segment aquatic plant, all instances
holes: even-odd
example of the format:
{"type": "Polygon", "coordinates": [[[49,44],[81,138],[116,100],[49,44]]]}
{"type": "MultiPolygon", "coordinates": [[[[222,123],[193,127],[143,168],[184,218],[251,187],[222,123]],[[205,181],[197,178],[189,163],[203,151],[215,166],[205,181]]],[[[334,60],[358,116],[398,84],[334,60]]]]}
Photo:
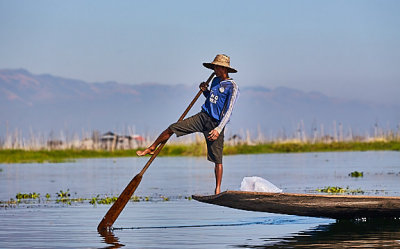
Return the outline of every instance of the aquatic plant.
{"type": "Polygon", "coordinates": [[[321,189],[317,189],[318,192],[331,193],[345,193],[346,191],[346,189],[340,187],[334,186],[336,187],[329,186],[327,187],[325,187],[321,189]]]}
{"type": "Polygon", "coordinates": [[[17,201],[12,198],[8,201],[0,201],[0,208],[11,208],[16,207],[16,205],[20,202],[18,201],[17,201]]]}
{"type": "MultiPolygon", "coordinates": [[[[51,194],[47,193],[42,200],[46,200],[43,203],[47,204],[51,203],[58,204],[63,204],[72,205],[72,203],[89,203],[93,205],[101,204],[105,205],[109,205],[114,203],[118,198],[118,196],[108,196],[100,197],[100,195],[90,198],[71,198],[70,190],[65,191],[61,190],[56,193],[57,199],[51,199],[51,194]]],[[[0,201],[0,208],[15,207],[20,204],[29,205],[36,205],[42,203],[41,198],[40,200],[41,193],[32,192],[34,193],[16,193],[16,200],[12,199],[5,201],[0,201]]],[[[178,199],[192,200],[192,196],[185,196],[169,197],[161,195],[154,197],[146,196],[142,197],[134,195],[131,199],[132,203],[133,202],[147,201],[145,202],[154,201],[156,202],[161,201],[168,201],[178,199]]]]}
{"type": "Polygon", "coordinates": [[[56,203],[65,203],[69,205],[71,205],[71,199],[69,198],[70,196],[69,190],[68,188],[66,192],[65,192],[61,190],[57,193],[56,193],[59,198],[57,200],[56,198],[56,203]]]}
{"type": "Polygon", "coordinates": [[[115,202],[118,198],[119,197],[114,196],[112,197],[108,197],[100,199],[100,202],[97,203],[104,204],[110,204],[115,202]]]}
{"type": "Polygon", "coordinates": [[[61,190],[57,194],[58,197],[65,198],[70,197],[69,189],[68,188],[66,192],[65,192],[61,190]]]}
{"type": "Polygon", "coordinates": [[[41,195],[35,192],[27,194],[24,194],[19,192],[19,193],[16,194],[16,198],[17,200],[24,199],[38,199],[40,196],[41,195]]]}
{"type": "Polygon", "coordinates": [[[349,175],[349,176],[353,177],[357,177],[355,178],[359,177],[363,177],[363,172],[353,171],[355,172],[351,172],[349,175]]]}
{"type": "Polygon", "coordinates": [[[342,194],[346,193],[351,194],[363,194],[364,192],[363,190],[359,189],[352,190],[348,187],[344,188],[336,186],[328,186],[321,189],[316,189],[316,191],[325,193],[338,194],[342,194]]]}
{"type": "Polygon", "coordinates": [[[140,201],[140,197],[139,197],[135,195],[134,195],[129,199],[134,202],[139,202],[140,201]]]}
{"type": "Polygon", "coordinates": [[[97,199],[99,196],[98,194],[97,197],[92,197],[89,202],[90,204],[94,204],[93,205],[97,203],[97,199]]]}
{"type": "Polygon", "coordinates": [[[70,200],[72,201],[70,202],[78,202],[82,203],[86,200],[88,199],[82,198],[74,198],[70,200]]]}
{"type": "Polygon", "coordinates": [[[358,189],[350,190],[349,189],[348,193],[355,194],[363,194],[366,192],[364,191],[359,188],[358,189]]]}
{"type": "Polygon", "coordinates": [[[111,204],[115,202],[115,201],[119,198],[115,196],[109,197],[100,198],[98,194],[97,196],[90,199],[89,203],[94,205],[97,204],[111,204]]]}

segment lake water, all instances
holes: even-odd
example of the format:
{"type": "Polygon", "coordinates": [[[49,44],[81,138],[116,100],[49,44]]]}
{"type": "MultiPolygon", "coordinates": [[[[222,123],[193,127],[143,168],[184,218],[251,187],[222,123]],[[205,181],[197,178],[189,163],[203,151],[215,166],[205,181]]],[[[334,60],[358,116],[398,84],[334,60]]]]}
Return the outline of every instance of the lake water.
{"type": "MultiPolygon", "coordinates": [[[[312,246],[320,248],[345,248],[352,247],[373,248],[387,246],[400,248],[400,221],[396,219],[343,221],[238,210],[206,204],[184,198],[196,194],[211,194],[215,186],[213,165],[204,158],[188,157],[158,157],[147,171],[134,195],[148,197],[151,201],[129,202],[115,223],[113,231],[106,234],[98,234],[96,227],[111,205],[93,205],[88,202],[56,203],[56,192],[69,190],[72,198],[87,198],[118,195],[142,168],[149,158],[86,159],[68,163],[47,164],[0,164],[0,222],[0,248],[222,248],[308,248],[312,246]],[[19,193],[41,193],[40,200],[28,200],[17,205],[4,204],[19,193]],[[51,196],[49,201],[44,197],[48,192],[51,196]]],[[[400,196],[400,152],[353,152],[274,154],[225,156],[224,161],[224,171],[222,190],[238,190],[244,176],[261,176],[288,193],[316,193],[316,189],[328,186],[337,186],[352,189],[362,189],[366,195],[400,196]],[[362,178],[351,178],[348,173],[358,171],[365,173],[362,178]]]]}

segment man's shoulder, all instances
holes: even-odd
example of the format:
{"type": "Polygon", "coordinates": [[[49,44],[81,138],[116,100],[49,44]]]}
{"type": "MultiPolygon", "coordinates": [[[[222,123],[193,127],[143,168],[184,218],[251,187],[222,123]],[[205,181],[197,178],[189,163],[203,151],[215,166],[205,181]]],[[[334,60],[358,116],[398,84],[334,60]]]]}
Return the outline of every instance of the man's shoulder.
{"type": "Polygon", "coordinates": [[[225,80],[220,82],[221,85],[225,87],[233,88],[237,88],[237,85],[233,79],[227,79],[225,80]]]}

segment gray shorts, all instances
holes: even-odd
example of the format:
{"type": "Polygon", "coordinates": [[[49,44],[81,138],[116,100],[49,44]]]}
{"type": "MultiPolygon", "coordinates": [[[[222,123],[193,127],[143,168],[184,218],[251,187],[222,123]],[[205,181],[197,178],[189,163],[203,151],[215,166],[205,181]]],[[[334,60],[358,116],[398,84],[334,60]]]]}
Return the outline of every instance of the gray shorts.
{"type": "Polygon", "coordinates": [[[215,163],[222,164],[222,160],[224,139],[224,128],[221,132],[217,140],[213,141],[208,140],[209,132],[218,126],[219,122],[210,117],[207,113],[201,112],[184,120],[182,120],[170,125],[169,127],[176,135],[178,137],[196,132],[202,132],[206,140],[208,153],[207,158],[210,161],[215,163]]]}

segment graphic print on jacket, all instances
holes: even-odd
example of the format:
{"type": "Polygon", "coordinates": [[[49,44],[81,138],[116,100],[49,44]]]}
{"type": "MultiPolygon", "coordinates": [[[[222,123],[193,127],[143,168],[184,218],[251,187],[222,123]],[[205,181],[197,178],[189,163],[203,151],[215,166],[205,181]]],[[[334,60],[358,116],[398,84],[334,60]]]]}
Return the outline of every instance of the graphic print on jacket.
{"type": "Polygon", "coordinates": [[[219,125],[215,128],[218,130],[219,134],[229,120],[232,113],[233,107],[238,96],[239,91],[237,86],[235,82],[231,79],[221,81],[219,77],[215,77],[212,83],[210,90],[203,92],[206,98],[206,100],[202,108],[206,112],[214,119],[220,121],[219,125]]]}

